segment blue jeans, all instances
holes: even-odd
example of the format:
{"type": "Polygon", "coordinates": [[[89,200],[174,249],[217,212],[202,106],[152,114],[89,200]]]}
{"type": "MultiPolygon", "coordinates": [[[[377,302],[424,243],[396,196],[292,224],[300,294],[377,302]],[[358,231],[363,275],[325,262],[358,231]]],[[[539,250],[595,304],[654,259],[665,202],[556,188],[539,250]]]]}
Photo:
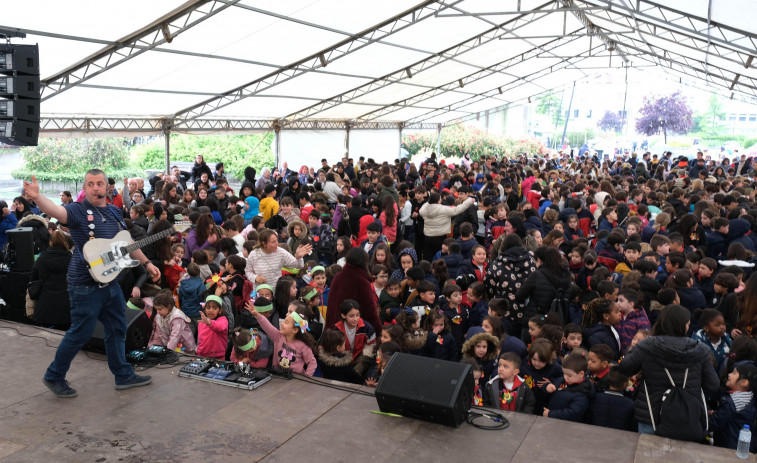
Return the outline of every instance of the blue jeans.
{"type": "Polygon", "coordinates": [[[108,365],[115,378],[116,384],[123,384],[135,375],[133,368],[125,359],[125,340],[127,328],[124,297],[119,285],[114,284],[101,288],[97,285],[69,285],[68,290],[71,306],[71,327],[65,334],[56,352],[55,358],[46,371],[44,378],[51,381],[64,380],[73,359],[81,349],[91,338],[97,319],[104,325],[104,341],[108,365]]]}
{"type": "Polygon", "coordinates": [[[654,435],[655,431],[652,425],[651,424],[641,423],[639,421],[638,426],[638,433],[641,434],[649,434],[654,435]]]}

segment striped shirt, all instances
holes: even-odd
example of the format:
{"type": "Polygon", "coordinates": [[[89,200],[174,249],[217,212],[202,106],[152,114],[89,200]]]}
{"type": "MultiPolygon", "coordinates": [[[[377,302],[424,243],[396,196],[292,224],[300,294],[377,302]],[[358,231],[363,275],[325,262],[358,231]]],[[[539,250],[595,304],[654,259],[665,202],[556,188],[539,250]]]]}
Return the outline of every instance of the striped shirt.
{"type": "MultiPolygon", "coordinates": [[[[65,206],[67,213],[67,225],[76,249],[69,264],[67,279],[69,284],[90,285],[98,284],[92,278],[82,257],[81,251],[83,247],[89,240],[90,224],[94,225],[94,238],[101,238],[108,239],[112,238],[120,231],[126,229],[125,225],[122,220],[122,212],[114,206],[110,205],[101,208],[93,205],[85,199],[82,203],[74,202],[65,206]],[[88,215],[92,217],[92,221],[88,220],[88,215]],[[93,214],[88,214],[89,210],[93,214]]],[[[119,279],[114,279],[110,284],[117,284],[119,279]]]]}
{"type": "Polygon", "coordinates": [[[275,252],[268,254],[264,253],[261,248],[256,248],[248,256],[245,272],[248,279],[254,283],[254,288],[257,289],[258,283],[254,280],[258,276],[263,276],[265,279],[265,283],[274,287],[281,276],[281,271],[282,267],[293,268],[302,268],[304,263],[302,258],[296,259],[292,254],[281,248],[276,248],[275,252]]]}

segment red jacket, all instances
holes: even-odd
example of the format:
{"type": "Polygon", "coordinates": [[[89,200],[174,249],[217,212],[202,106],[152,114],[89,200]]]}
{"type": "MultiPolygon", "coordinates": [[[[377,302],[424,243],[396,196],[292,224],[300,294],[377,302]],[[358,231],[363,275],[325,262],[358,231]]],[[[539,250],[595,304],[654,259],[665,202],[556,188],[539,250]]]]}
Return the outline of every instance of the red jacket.
{"type": "Polygon", "coordinates": [[[354,299],[360,307],[361,318],[375,328],[376,332],[380,335],[382,325],[379,316],[375,293],[371,285],[372,279],[366,270],[346,263],[344,268],[333,278],[327,302],[326,327],[334,328],[337,322],[341,321],[340,306],[345,299],[354,299]]]}
{"type": "Polygon", "coordinates": [[[336,328],[340,330],[345,336],[345,351],[352,352],[353,361],[362,354],[366,347],[372,347],[376,341],[376,335],[375,331],[371,325],[365,323],[362,318],[360,318],[356,330],[354,341],[354,346],[351,346],[346,332],[344,320],[341,321],[336,324],[336,328]]]}

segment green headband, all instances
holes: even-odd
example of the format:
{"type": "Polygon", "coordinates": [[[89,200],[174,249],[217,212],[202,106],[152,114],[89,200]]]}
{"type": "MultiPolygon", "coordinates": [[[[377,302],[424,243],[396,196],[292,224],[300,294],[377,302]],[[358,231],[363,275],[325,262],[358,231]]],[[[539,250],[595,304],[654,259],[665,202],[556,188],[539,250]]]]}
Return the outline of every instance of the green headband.
{"type": "Polygon", "coordinates": [[[126,307],[130,309],[137,310],[144,310],[134,305],[131,301],[127,301],[126,303],[126,307]]]}
{"type": "Polygon", "coordinates": [[[258,293],[260,290],[264,290],[266,289],[271,291],[271,293],[274,293],[274,290],[272,286],[268,284],[261,284],[259,285],[258,285],[257,289],[258,293]]]}
{"type": "Polygon", "coordinates": [[[313,288],[310,292],[306,294],[305,299],[310,299],[314,297],[314,296],[318,294],[318,290],[315,288],[313,288]]]}
{"type": "Polygon", "coordinates": [[[252,336],[250,341],[246,344],[242,346],[237,346],[240,350],[245,352],[256,348],[257,344],[256,337],[252,336]]]}
{"type": "Polygon", "coordinates": [[[223,307],[223,303],[222,299],[218,296],[214,295],[208,295],[205,302],[207,303],[208,302],[213,301],[219,304],[219,306],[223,307]]]}
{"type": "Polygon", "coordinates": [[[175,214],[174,216],[174,220],[177,221],[182,221],[183,219],[183,214],[175,214]]]}
{"type": "Polygon", "coordinates": [[[259,306],[255,305],[254,307],[257,312],[262,313],[271,311],[273,308],[273,304],[267,304],[269,305],[259,306]]]}
{"type": "Polygon", "coordinates": [[[325,267],[318,265],[314,267],[310,270],[310,273],[311,275],[317,271],[320,270],[325,272],[325,267]]]}

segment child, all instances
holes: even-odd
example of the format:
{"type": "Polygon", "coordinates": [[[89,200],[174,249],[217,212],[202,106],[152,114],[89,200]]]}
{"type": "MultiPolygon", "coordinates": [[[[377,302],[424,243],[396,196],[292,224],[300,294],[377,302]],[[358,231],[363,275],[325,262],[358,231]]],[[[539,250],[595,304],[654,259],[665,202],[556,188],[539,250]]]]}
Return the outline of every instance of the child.
{"type": "Polygon", "coordinates": [[[435,309],[430,311],[426,317],[424,327],[427,333],[427,338],[424,350],[423,355],[427,357],[452,361],[457,361],[458,357],[458,348],[454,338],[450,331],[450,323],[448,318],[440,311],[435,309]]]}
{"type": "Polygon", "coordinates": [[[716,295],[716,302],[715,307],[717,311],[723,314],[726,323],[727,331],[730,333],[736,326],[739,316],[739,311],[737,303],[737,294],[735,290],[739,287],[739,279],[734,275],[726,272],[722,272],[715,276],[713,288],[716,295]]]}
{"type": "Polygon", "coordinates": [[[184,313],[192,320],[194,325],[200,320],[201,301],[204,299],[206,291],[204,281],[200,276],[200,269],[197,263],[190,263],[187,267],[187,271],[188,277],[181,281],[178,286],[178,300],[179,306],[184,313]]]}
{"type": "Polygon", "coordinates": [[[421,329],[420,322],[420,317],[412,310],[405,309],[400,312],[395,319],[397,324],[403,328],[404,332],[403,342],[401,344],[404,352],[417,355],[422,355],[422,351],[427,341],[427,334],[425,330],[421,329]]]}
{"type": "Polygon", "coordinates": [[[377,299],[378,300],[386,286],[389,276],[389,269],[385,265],[381,264],[376,264],[370,267],[371,271],[371,275],[373,276],[374,280],[372,284],[372,287],[377,299]]]}
{"type": "Polygon", "coordinates": [[[599,344],[607,344],[613,351],[613,360],[617,361],[620,357],[620,340],[619,335],[613,326],[620,322],[621,318],[620,311],[613,301],[601,297],[591,302],[587,307],[582,323],[584,330],[583,337],[585,346],[590,347],[599,344]]]}
{"type": "Polygon", "coordinates": [[[699,261],[699,268],[697,273],[698,283],[697,281],[698,286],[702,292],[709,307],[713,307],[715,303],[714,274],[717,269],[718,264],[714,259],[707,257],[709,258],[704,258],[699,261]]]}
{"type": "Polygon", "coordinates": [[[723,315],[718,311],[714,309],[696,309],[693,314],[693,319],[701,328],[692,335],[693,338],[703,343],[709,347],[715,359],[715,370],[719,372],[730,352],[730,347],[732,343],[731,337],[726,333],[726,324],[723,315]]]}
{"type": "MultiPolygon", "coordinates": [[[[757,409],[754,402],[753,391],[757,383],[757,367],[749,363],[742,363],[735,366],[732,372],[728,374],[726,386],[730,392],[721,396],[720,407],[716,412],[709,411],[710,416],[709,429],[714,430],[715,434],[714,438],[716,445],[732,449],[736,449],[738,442],[738,434],[745,424],[752,426],[757,418],[757,409]]],[[[754,453],[757,446],[755,440],[752,440],[749,451],[754,453]]]]}
{"type": "Polygon", "coordinates": [[[474,335],[464,342],[462,349],[463,359],[469,358],[475,361],[482,373],[478,382],[482,389],[490,379],[495,369],[499,350],[499,339],[493,335],[483,332],[474,335]]]}
{"type": "Polygon", "coordinates": [[[606,377],[609,371],[610,365],[613,355],[612,349],[605,344],[598,344],[591,347],[588,356],[588,378],[594,386],[596,392],[600,393],[606,391],[609,387],[606,377]]]}
{"type": "Polygon", "coordinates": [[[606,376],[608,389],[602,393],[597,394],[591,405],[587,421],[591,424],[604,427],[628,431],[637,431],[637,426],[635,416],[635,406],[633,400],[623,395],[623,392],[630,378],[622,374],[614,365],[609,367],[609,371],[606,376]]]}
{"type": "Polygon", "coordinates": [[[639,301],[639,292],[629,288],[625,288],[620,291],[616,301],[616,305],[620,311],[621,319],[614,327],[618,333],[620,338],[620,349],[621,353],[625,353],[629,346],[633,337],[639,330],[646,329],[651,329],[651,325],[645,311],[638,305],[639,301]]]}
{"type": "Polygon", "coordinates": [[[561,388],[554,393],[550,403],[550,408],[545,408],[542,415],[546,417],[554,418],[577,422],[581,422],[589,409],[591,401],[595,395],[593,386],[585,377],[588,366],[586,358],[582,354],[574,353],[567,356],[563,361],[563,367],[564,382],[561,388]]]}
{"type": "Polygon", "coordinates": [[[321,314],[322,318],[325,318],[329,292],[329,288],[327,285],[327,280],[326,269],[322,266],[319,265],[312,268],[310,274],[312,278],[310,286],[315,288],[319,294],[317,307],[321,314]]]}
{"type": "Polygon", "coordinates": [[[245,307],[256,319],[264,331],[273,342],[273,367],[280,371],[290,371],[311,376],[316,372],[317,364],[314,352],[317,343],[307,331],[307,323],[300,313],[295,311],[288,314],[280,323],[280,328],[276,329],[266,317],[258,312],[255,306],[250,300],[245,307]]]}
{"type": "Polygon", "coordinates": [[[471,307],[469,314],[469,326],[480,326],[484,318],[488,315],[488,311],[486,297],[486,286],[482,283],[477,281],[468,287],[467,296],[468,302],[471,307]]]}
{"type": "Polygon", "coordinates": [[[326,329],[323,333],[318,351],[317,361],[323,376],[326,379],[341,381],[356,384],[364,384],[361,376],[356,372],[352,366],[352,357],[345,349],[346,339],[343,333],[336,329],[326,329]]]}
{"type": "Polygon", "coordinates": [[[379,378],[383,373],[392,356],[396,353],[400,351],[400,347],[395,341],[391,341],[382,343],[377,354],[378,360],[378,367],[375,371],[376,375],[373,377],[366,378],[366,385],[373,387],[377,386],[379,378]]]}
{"type": "Polygon", "coordinates": [[[386,243],[386,238],[381,234],[380,230],[380,226],[377,222],[373,222],[367,225],[367,238],[361,242],[359,246],[365,250],[368,253],[370,258],[372,258],[376,245],[382,243],[386,243]]]}
{"type": "Polygon", "coordinates": [[[518,376],[521,364],[521,360],[515,353],[507,352],[500,355],[498,363],[497,376],[493,378],[487,383],[485,393],[485,400],[486,406],[504,410],[520,412],[528,414],[534,414],[535,399],[533,393],[521,377],[518,376]]]}
{"type": "Polygon", "coordinates": [[[203,281],[210,277],[213,273],[209,267],[209,263],[208,254],[202,250],[198,250],[193,253],[191,257],[191,262],[197,264],[200,270],[199,275],[203,281]]]}
{"type": "Polygon", "coordinates": [[[636,242],[630,242],[626,244],[624,255],[625,259],[617,265],[615,269],[615,272],[625,275],[632,270],[634,270],[636,264],[641,256],[641,248],[640,243],[636,242]]]}
{"type": "Polygon", "coordinates": [[[560,322],[555,318],[554,314],[548,314],[546,315],[536,315],[532,317],[528,320],[528,333],[532,341],[540,336],[542,329],[545,325],[549,323],[553,324],[560,325],[560,322]]]}
{"type": "Polygon", "coordinates": [[[310,286],[302,287],[300,294],[300,301],[293,301],[289,304],[287,312],[297,311],[301,313],[307,313],[306,319],[308,323],[309,330],[314,339],[319,340],[323,332],[324,320],[319,308],[320,300],[318,290],[310,286]],[[301,307],[303,310],[299,310],[301,307]]]}
{"type": "Polygon", "coordinates": [[[196,352],[198,356],[217,359],[223,361],[225,358],[228,334],[228,320],[223,314],[223,302],[220,296],[214,295],[209,295],[206,299],[204,307],[204,311],[200,311],[201,319],[198,325],[198,343],[196,352]]]}
{"type": "Polygon", "coordinates": [[[230,357],[231,362],[248,364],[253,368],[266,368],[272,354],[273,348],[268,337],[263,333],[256,329],[250,330],[239,327],[232,331],[231,336],[233,347],[230,357]]]}
{"type": "Polygon", "coordinates": [[[470,365],[474,380],[474,389],[472,401],[472,405],[477,406],[483,406],[483,393],[484,387],[481,386],[481,379],[483,375],[483,372],[480,365],[474,358],[468,357],[463,357],[460,362],[461,363],[470,365]]]}
{"type": "Polygon", "coordinates": [[[400,292],[400,282],[392,277],[387,282],[384,289],[378,299],[378,302],[380,310],[380,318],[383,323],[390,323],[393,319],[392,314],[398,312],[401,306],[401,302],[399,298],[400,292]]]}
{"type": "Polygon", "coordinates": [[[340,306],[340,312],[342,320],[336,323],[336,328],[340,330],[345,335],[346,339],[345,350],[352,355],[352,363],[356,371],[361,375],[365,373],[372,362],[373,354],[373,349],[376,339],[375,328],[361,318],[360,313],[359,304],[355,301],[351,299],[345,299],[340,306]]]}
{"type": "Polygon", "coordinates": [[[171,350],[176,350],[180,343],[184,351],[189,354],[193,354],[197,347],[191,328],[192,323],[191,319],[175,306],[173,296],[169,290],[161,290],[153,299],[153,306],[154,312],[153,322],[154,326],[149,346],[157,345],[166,347],[171,350]]]}
{"type": "Polygon", "coordinates": [[[564,327],[564,335],[563,348],[560,357],[563,358],[569,354],[575,349],[581,347],[583,343],[583,337],[582,328],[578,324],[570,323],[564,327]]]}
{"type": "Polygon", "coordinates": [[[415,291],[417,295],[407,306],[411,308],[423,321],[423,319],[429,311],[438,310],[435,303],[436,299],[436,288],[434,284],[427,280],[421,280],[417,285],[415,291]]]}
{"type": "Polygon", "coordinates": [[[556,361],[556,356],[553,344],[549,340],[542,338],[538,338],[528,347],[528,360],[521,366],[521,373],[527,385],[531,388],[534,393],[535,399],[535,414],[541,414],[545,405],[547,404],[550,393],[555,391],[563,382],[563,374],[562,367],[556,361]]]}
{"type": "Polygon", "coordinates": [[[469,307],[462,304],[462,290],[457,284],[448,284],[444,286],[443,293],[446,299],[446,303],[441,305],[441,310],[451,322],[451,333],[457,346],[462,346],[464,342],[464,338],[469,326],[469,307]]]}
{"type": "Polygon", "coordinates": [[[171,248],[171,253],[172,257],[169,261],[164,261],[163,273],[166,278],[166,282],[169,288],[173,291],[175,290],[185,270],[182,266],[183,264],[182,260],[186,250],[185,244],[178,243],[180,244],[174,244],[171,248]]]}

